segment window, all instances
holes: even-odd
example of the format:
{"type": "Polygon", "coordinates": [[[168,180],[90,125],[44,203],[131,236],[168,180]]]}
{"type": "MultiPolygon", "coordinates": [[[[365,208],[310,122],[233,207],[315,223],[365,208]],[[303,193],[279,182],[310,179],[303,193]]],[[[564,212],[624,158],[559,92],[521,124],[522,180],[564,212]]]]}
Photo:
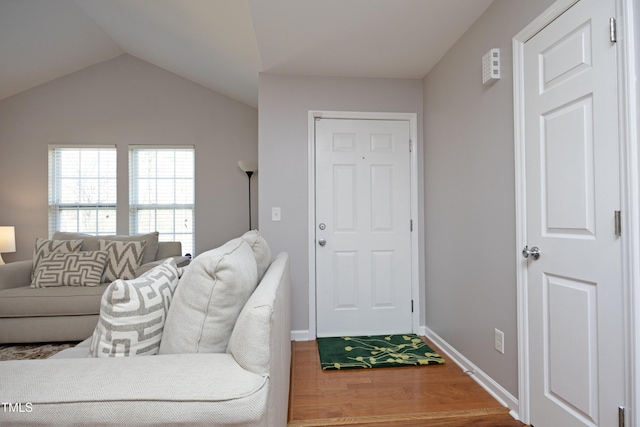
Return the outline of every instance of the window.
{"type": "Polygon", "coordinates": [[[49,146],[49,192],[48,196],[49,214],[49,236],[56,231],[81,232],[99,235],[114,234],[116,230],[116,190],[117,186],[116,175],[116,147],[89,147],[49,146]]]}
{"type": "Polygon", "coordinates": [[[130,149],[130,233],[135,234],[159,231],[161,241],[181,241],[183,253],[194,253],[194,147],[147,147],[137,146],[130,149]]]}

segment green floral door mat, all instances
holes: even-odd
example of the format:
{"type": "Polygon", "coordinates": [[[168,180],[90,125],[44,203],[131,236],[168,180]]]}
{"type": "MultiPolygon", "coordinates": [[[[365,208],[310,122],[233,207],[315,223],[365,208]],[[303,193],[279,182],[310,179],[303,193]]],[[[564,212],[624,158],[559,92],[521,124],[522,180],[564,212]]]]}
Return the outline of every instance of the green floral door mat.
{"type": "Polygon", "coordinates": [[[330,370],[388,367],[415,366],[441,364],[445,363],[444,359],[415,334],[406,335],[392,335],[345,337],[317,338],[322,370],[330,370]]]}

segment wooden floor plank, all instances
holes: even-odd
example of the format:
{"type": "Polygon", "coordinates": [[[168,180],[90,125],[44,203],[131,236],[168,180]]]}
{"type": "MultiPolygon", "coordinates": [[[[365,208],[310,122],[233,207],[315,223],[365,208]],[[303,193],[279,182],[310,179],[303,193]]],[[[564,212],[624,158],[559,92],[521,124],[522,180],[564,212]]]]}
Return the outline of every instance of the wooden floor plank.
{"type": "MultiPolygon", "coordinates": [[[[292,369],[289,415],[289,426],[295,427],[330,426],[379,426],[384,424],[398,426],[463,427],[469,425],[481,427],[521,427],[525,425],[511,418],[508,410],[492,397],[454,363],[445,356],[445,364],[422,367],[359,369],[336,371],[321,371],[316,340],[292,343],[292,369]]],[[[423,338],[430,346],[438,351],[432,343],[423,338]]]]}

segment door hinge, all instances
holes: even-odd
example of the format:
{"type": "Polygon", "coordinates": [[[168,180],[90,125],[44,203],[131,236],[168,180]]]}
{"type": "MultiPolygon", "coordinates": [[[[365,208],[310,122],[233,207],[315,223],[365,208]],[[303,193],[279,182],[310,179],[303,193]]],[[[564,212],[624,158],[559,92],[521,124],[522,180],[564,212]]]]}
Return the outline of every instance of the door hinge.
{"type": "Polygon", "coordinates": [[[410,232],[414,231],[413,230],[413,221],[414,220],[410,219],[410,232]]]}
{"type": "Polygon", "coordinates": [[[411,300],[411,311],[413,314],[414,310],[414,302],[415,301],[411,300]]]}
{"type": "Polygon", "coordinates": [[[618,427],[624,427],[625,425],[625,408],[624,406],[620,406],[618,409],[618,427]]]}
{"type": "Polygon", "coordinates": [[[614,17],[610,17],[609,23],[610,31],[610,42],[614,43],[617,42],[617,29],[616,20],[614,17]]]}
{"type": "Polygon", "coordinates": [[[621,211],[616,210],[615,212],[614,210],[614,218],[615,234],[618,238],[622,236],[621,225],[621,211]]]}
{"type": "Polygon", "coordinates": [[[413,141],[409,140],[409,151],[411,154],[412,150],[412,142],[413,141]]]}

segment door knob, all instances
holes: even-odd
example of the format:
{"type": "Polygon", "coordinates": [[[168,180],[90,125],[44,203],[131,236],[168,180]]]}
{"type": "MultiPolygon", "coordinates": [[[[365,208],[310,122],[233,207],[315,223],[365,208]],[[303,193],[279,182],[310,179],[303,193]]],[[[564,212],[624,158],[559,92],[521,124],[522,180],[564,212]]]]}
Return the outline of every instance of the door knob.
{"type": "Polygon", "coordinates": [[[319,239],[318,244],[321,246],[325,246],[326,242],[326,240],[324,239],[319,239]]]}
{"type": "Polygon", "coordinates": [[[527,259],[530,255],[534,260],[536,260],[540,257],[540,253],[539,248],[535,246],[529,249],[526,245],[522,252],[522,256],[527,259]]]}

